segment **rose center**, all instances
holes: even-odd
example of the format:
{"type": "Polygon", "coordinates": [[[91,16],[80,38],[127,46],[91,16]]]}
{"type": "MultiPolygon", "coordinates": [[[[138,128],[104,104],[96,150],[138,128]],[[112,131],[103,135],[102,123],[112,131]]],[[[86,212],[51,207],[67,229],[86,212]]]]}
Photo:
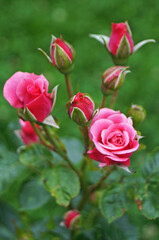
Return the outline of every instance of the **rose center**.
{"type": "Polygon", "coordinates": [[[114,134],[110,139],[109,137],[108,142],[116,146],[122,146],[124,143],[124,139],[121,132],[120,134],[118,133],[116,134],[114,134]]]}

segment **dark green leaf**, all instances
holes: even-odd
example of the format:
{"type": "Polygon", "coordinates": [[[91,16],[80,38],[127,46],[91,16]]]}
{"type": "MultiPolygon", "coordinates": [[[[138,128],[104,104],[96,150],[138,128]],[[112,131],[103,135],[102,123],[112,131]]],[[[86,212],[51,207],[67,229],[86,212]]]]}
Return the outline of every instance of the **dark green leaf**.
{"type": "Polygon", "coordinates": [[[18,157],[17,154],[10,152],[6,149],[2,147],[0,149],[0,194],[2,194],[17,178],[25,171],[25,167],[18,161],[18,157]]]}
{"type": "Polygon", "coordinates": [[[40,166],[44,164],[48,161],[51,161],[53,157],[52,152],[50,150],[43,146],[39,144],[33,144],[29,146],[20,147],[19,150],[19,158],[20,162],[26,166],[31,166],[36,167],[40,166]]]}
{"type": "Polygon", "coordinates": [[[46,191],[41,182],[38,178],[35,178],[31,180],[23,185],[23,186],[20,193],[19,199],[22,209],[29,210],[35,209],[40,207],[46,203],[50,198],[50,194],[46,191]]]}
{"type": "Polygon", "coordinates": [[[122,216],[127,209],[128,207],[127,199],[126,194],[124,191],[124,187],[118,184],[119,185],[114,185],[103,192],[102,196],[100,200],[99,206],[101,210],[101,211],[109,223],[122,216]]]}
{"type": "Polygon", "coordinates": [[[148,155],[144,162],[144,165],[142,171],[143,176],[147,179],[148,182],[152,177],[153,177],[157,175],[159,175],[159,148],[158,148],[156,149],[155,149],[152,153],[148,155]]]}
{"type": "Polygon", "coordinates": [[[44,185],[46,188],[51,194],[51,195],[55,197],[58,204],[61,205],[68,206],[71,199],[79,194],[80,185],[78,177],[76,173],[67,167],[58,165],[53,168],[53,169],[48,169],[43,172],[42,176],[44,184],[44,185]]]}
{"type": "Polygon", "coordinates": [[[140,197],[141,203],[141,211],[144,216],[149,219],[157,219],[155,218],[159,217],[159,198],[158,189],[158,185],[149,185],[148,183],[147,188],[147,190],[144,195],[140,197]]]}

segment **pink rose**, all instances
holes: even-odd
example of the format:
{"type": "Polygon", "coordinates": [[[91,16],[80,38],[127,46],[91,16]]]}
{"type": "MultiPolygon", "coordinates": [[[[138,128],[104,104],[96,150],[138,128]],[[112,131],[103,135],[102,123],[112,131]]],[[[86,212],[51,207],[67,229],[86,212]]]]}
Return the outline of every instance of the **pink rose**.
{"type": "Polygon", "coordinates": [[[89,136],[95,145],[95,147],[93,150],[89,150],[88,153],[90,158],[100,162],[100,167],[117,164],[124,166],[130,166],[130,157],[133,153],[135,151],[139,148],[139,144],[137,138],[137,131],[133,128],[133,124],[131,119],[126,117],[125,115],[120,113],[120,111],[116,111],[107,108],[103,108],[95,115],[90,126],[89,132],[89,136]]]}
{"type": "Polygon", "coordinates": [[[132,40],[130,29],[127,23],[116,23],[118,24],[112,23],[112,31],[108,45],[109,50],[113,55],[117,55],[120,47],[121,45],[123,49],[123,54],[127,52],[127,54],[132,54],[133,52],[133,48],[134,44],[133,43],[133,38],[132,40]]]}
{"type": "MultiPolygon", "coordinates": [[[[24,121],[20,119],[19,121],[21,126],[22,126],[21,130],[20,130],[19,134],[22,139],[22,141],[27,145],[31,145],[29,144],[34,143],[38,141],[39,139],[31,125],[29,121],[24,121]]],[[[37,128],[40,128],[38,127],[40,126],[36,125],[37,128]]]]}
{"type": "Polygon", "coordinates": [[[39,122],[41,122],[50,114],[55,101],[55,98],[56,94],[54,94],[48,93],[48,89],[49,83],[46,78],[42,75],[35,75],[34,73],[20,72],[20,71],[15,73],[12,77],[8,79],[4,86],[3,93],[5,98],[13,107],[18,108],[24,108],[22,109],[28,108],[29,110],[39,122]]]}

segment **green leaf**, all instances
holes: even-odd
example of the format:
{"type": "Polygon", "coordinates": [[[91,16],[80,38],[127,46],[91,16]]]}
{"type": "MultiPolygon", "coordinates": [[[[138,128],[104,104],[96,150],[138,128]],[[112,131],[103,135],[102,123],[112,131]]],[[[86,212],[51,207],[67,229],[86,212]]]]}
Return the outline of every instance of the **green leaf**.
{"type": "Polygon", "coordinates": [[[78,195],[80,188],[79,178],[75,172],[69,168],[65,166],[56,165],[53,169],[47,169],[43,172],[42,177],[44,184],[44,185],[46,188],[51,194],[51,195],[55,197],[57,202],[59,205],[68,206],[71,199],[76,196],[78,195]]]}
{"type": "Polygon", "coordinates": [[[142,169],[142,173],[144,177],[148,181],[153,177],[157,176],[158,174],[159,176],[159,147],[155,149],[152,153],[148,155],[144,162],[144,165],[142,169]]]}
{"type": "Polygon", "coordinates": [[[33,144],[29,146],[20,147],[18,150],[19,154],[19,159],[22,164],[26,166],[29,166],[36,167],[40,166],[44,164],[48,161],[51,161],[53,159],[53,155],[51,151],[45,147],[39,144],[33,144]]]}
{"type": "Polygon", "coordinates": [[[77,163],[83,158],[84,147],[83,146],[80,140],[76,138],[66,138],[62,140],[64,141],[62,142],[66,145],[67,153],[68,151],[68,156],[72,162],[76,164],[77,163]]]}
{"type": "Polygon", "coordinates": [[[17,154],[10,152],[6,149],[4,147],[0,147],[0,194],[1,194],[6,190],[7,190],[10,185],[14,183],[13,182],[19,178],[19,176],[23,174],[25,170],[25,167],[19,162],[17,154]]]}
{"type": "Polygon", "coordinates": [[[145,186],[146,190],[144,194],[139,196],[138,195],[138,200],[140,200],[140,209],[142,214],[147,218],[151,220],[152,219],[157,219],[155,218],[159,217],[159,198],[158,189],[158,185],[154,184],[146,184],[145,186]]]}
{"type": "Polygon", "coordinates": [[[118,184],[119,185],[114,185],[103,192],[102,196],[99,203],[99,208],[100,206],[101,211],[109,223],[113,222],[116,219],[122,216],[127,209],[128,208],[127,197],[124,191],[124,187],[118,184]]]}
{"type": "Polygon", "coordinates": [[[46,203],[47,203],[50,198],[50,194],[46,191],[42,184],[41,180],[37,178],[35,178],[24,184],[21,190],[19,197],[19,199],[22,209],[26,210],[30,210],[39,208],[40,207],[46,203]]]}

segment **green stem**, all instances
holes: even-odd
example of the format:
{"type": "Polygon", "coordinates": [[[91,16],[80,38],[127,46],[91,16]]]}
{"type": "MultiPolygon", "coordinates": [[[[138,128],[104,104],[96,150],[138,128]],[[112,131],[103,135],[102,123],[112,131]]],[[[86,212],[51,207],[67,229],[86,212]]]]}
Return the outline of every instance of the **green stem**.
{"type": "Polygon", "coordinates": [[[75,171],[79,177],[80,179],[80,174],[76,168],[75,168],[73,164],[70,160],[67,155],[66,150],[63,146],[63,144],[56,134],[54,134],[54,136],[51,135],[48,129],[48,126],[43,126],[44,129],[46,134],[47,135],[49,139],[55,147],[56,152],[67,162],[71,169],[75,171]]]}
{"type": "Polygon", "coordinates": [[[84,193],[82,198],[79,204],[78,209],[79,210],[81,210],[84,206],[86,202],[94,191],[98,189],[102,186],[104,180],[110,175],[113,170],[112,168],[111,170],[109,170],[99,179],[97,183],[96,183],[91,186],[90,185],[89,191],[87,188],[86,191],[84,193]]]}
{"type": "Polygon", "coordinates": [[[53,146],[51,146],[53,145],[49,143],[43,136],[40,131],[35,125],[35,123],[33,123],[30,119],[30,122],[35,132],[39,138],[43,145],[49,148],[54,151],[55,150],[53,146]]]}
{"type": "Polygon", "coordinates": [[[83,154],[87,153],[89,146],[89,139],[88,130],[88,126],[80,126],[79,128],[81,133],[83,137],[85,149],[85,153],[83,154]]]}
{"type": "Polygon", "coordinates": [[[107,97],[103,95],[101,106],[101,108],[104,108],[106,104],[107,98],[107,97]]]}
{"type": "Polygon", "coordinates": [[[72,84],[71,83],[70,74],[65,74],[65,80],[68,94],[69,100],[73,95],[72,84]]]}
{"type": "Polygon", "coordinates": [[[116,90],[112,96],[112,98],[110,104],[110,108],[114,108],[115,103],[117,98],[118,92],[118,90],[116,90]]]}
{"type": "Polygon", "coordinates": [[[113,171],[109,169],[98,181],[98,182],[91,186],[89,190],[89,194],[91,194],[96,190],[100,188],[103,183],[103,182],[111,173],[113,171]]]}

